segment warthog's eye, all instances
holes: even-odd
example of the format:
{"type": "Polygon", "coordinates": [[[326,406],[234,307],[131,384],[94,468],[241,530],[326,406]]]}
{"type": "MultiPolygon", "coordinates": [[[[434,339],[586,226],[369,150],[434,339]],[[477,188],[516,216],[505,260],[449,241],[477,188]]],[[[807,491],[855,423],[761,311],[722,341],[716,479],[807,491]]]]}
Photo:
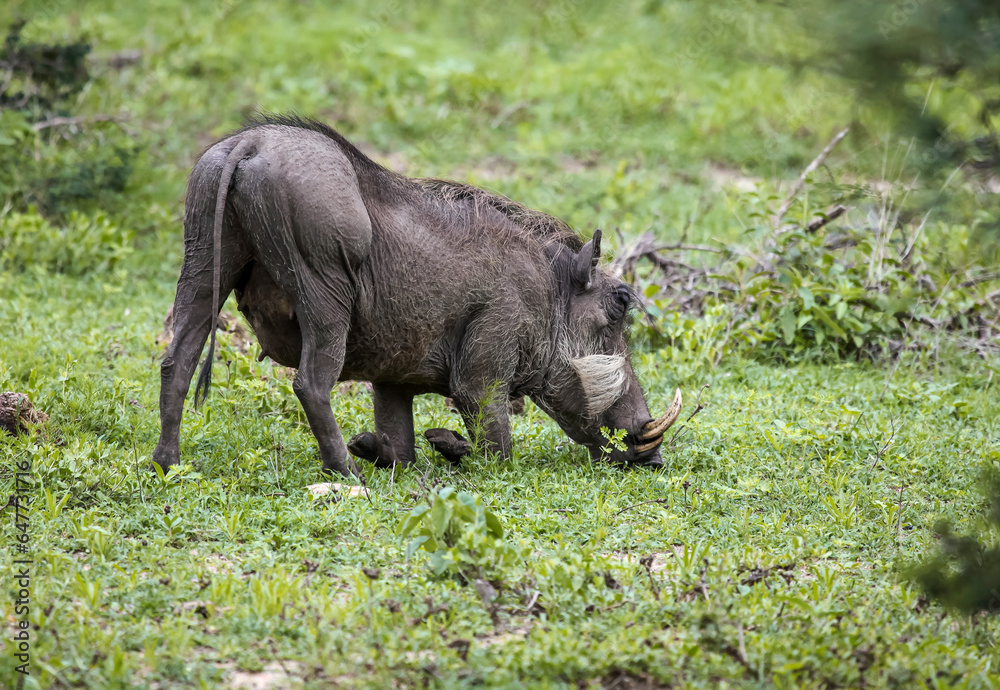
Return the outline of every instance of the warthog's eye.
{"type": "Polygon", "coordinates": [[[609,320],[614,323],[622,322],[633,300],[632,291],[624,285],[619,285],[612,291],[607,300],[606,308],[609,320]]]}

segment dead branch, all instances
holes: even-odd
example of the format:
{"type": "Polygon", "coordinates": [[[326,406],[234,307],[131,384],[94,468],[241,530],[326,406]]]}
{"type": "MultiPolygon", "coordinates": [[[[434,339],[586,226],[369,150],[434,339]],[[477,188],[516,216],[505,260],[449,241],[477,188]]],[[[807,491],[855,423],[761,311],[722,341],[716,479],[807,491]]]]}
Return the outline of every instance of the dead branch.
{"type": "Polygon", "coordinates": [[[961,288],[968,288],[982,283],[1000,280],[1000,271],[997,272],[989,273],[988,272],[976,277],[962,282],[957,285],[961,288]]]}
{"type": "Polygon", "coordinates": [[[814,233],[829,223],[845,214],[848,209],[842,205],[837,205],[828,210],[824,216],[816,219],[809,223],[807,229],[810,233],[814,233]]]}
{"type": "Polygon", "coordinates": [[[804,187],[808,175],[821,165],[836,146],[849,132],[851,128],[845,128],[836,135],[813,161],[803,170],[789,195],[780,207],[773,220],[773,224],[775,228],[779,227],[783,218],[788,211],[800,192],[804,187]]]}
{"type": "Polygon", "coordinates": [[[668,251],[672,250],[695,251],[715,253],[722,254],[727,252],[723,249],[711,247],[704,245],[696,245],[677,243],[678,244],[666,245],[660,245],[655,248],[655,251],[668,251]]]}

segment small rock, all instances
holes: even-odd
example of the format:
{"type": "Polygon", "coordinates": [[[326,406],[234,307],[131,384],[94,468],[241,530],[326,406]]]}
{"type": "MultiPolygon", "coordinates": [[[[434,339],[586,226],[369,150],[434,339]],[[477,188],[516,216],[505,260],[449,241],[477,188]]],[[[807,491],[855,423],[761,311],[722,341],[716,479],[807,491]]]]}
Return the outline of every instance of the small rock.
{"type": "Polygon", "coordinates": [[[333,493],[355,497],[361,496],[368,497],[370,493],[366,487],[336,483],[318,483],[306,487],[311,494],[315,496],[321,496],[333,493]]]}

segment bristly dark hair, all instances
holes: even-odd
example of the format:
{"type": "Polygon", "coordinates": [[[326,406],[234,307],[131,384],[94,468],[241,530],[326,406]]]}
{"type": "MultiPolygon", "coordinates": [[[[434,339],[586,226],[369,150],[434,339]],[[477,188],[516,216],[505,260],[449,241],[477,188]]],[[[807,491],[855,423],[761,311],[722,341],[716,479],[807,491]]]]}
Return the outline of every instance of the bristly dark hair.
{"type": "Polygon", "coordinates": [[[545,244],[562,244],[575,251],[579,251],[584,244],[567,223],[552,215],[529,208],[502,195],[487,191],[469,184],[433,178],[416,178],[411,181],[446,201],[470,201],[474,204],[489,206],[503,214],[515,225],[521,228],[545,244]]]}
{"type": "Polygon", "coordinates": [[[292,114],[280,114],[260,112],[250,117],[241,128],[228,136],[232,136],[261,126],[274,125],[292,127],[316,132],[334,140],[351,160],[356,167],[370,171],[378,171],[398,179],[402,178],[447,202],[469,201],[491,207],[504,215],[514,224],[545,244],[562,244],[574,251],[579,251],[584,243],[564,221],[554,216],[529,208],[506,197],[468,184],[432,178],[407,178],[380,165],[368,157],[342,135],[327,124],[315,119],[292,114]]]}

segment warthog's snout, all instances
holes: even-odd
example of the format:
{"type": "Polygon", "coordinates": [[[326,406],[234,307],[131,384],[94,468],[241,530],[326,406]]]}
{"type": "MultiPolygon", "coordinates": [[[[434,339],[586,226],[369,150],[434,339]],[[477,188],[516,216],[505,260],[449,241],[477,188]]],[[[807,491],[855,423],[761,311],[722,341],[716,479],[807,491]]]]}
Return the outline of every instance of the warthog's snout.
{"type": "Polygon", "coordinates": [[[610,447],[606,440],[587,445],[594,459],[607,459],[615,463],[651,467],[662,466],[660,447],[668,430],[676,421],[680,414],[682,403],[681,391],[677,389],[671,403],[660,417],[653,419],[646,417],[646,421],[636,425],[636,430],[628,432],[624,438],[625,450],[610,447]]]}

